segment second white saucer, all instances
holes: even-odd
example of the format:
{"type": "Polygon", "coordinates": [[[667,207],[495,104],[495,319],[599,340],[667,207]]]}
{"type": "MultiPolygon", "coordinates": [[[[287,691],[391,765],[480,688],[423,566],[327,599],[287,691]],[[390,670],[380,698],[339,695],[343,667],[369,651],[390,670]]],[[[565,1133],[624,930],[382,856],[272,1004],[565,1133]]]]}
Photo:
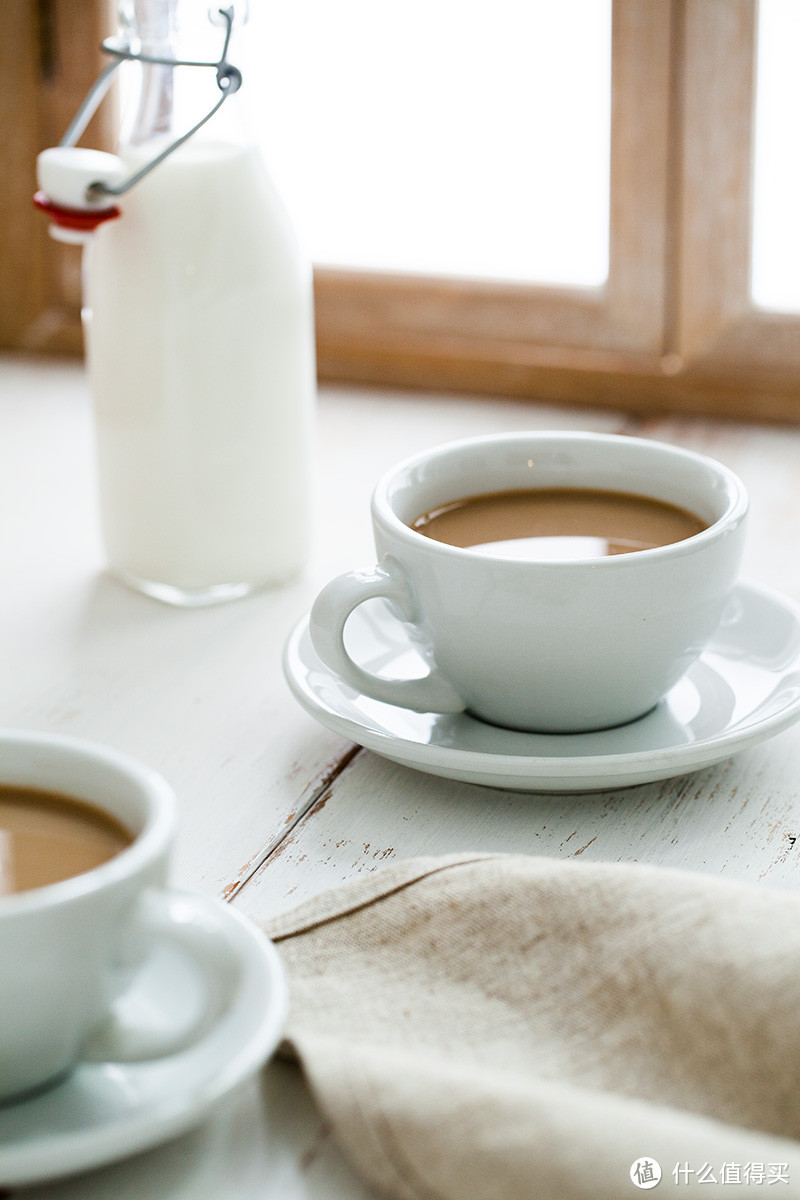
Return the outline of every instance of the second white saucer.
{"type": "MultiPolygon", "coordinates": [[[[598,791],[682,775],[715,763],[783,730],[800,718],[800,610],[787,598],[753,585],[739,584],[732,595],[714,639],[698,661],[655,709],[639,720],[608,730],[583,734],[535,734],[493,727],[464,713],[454,715],[420,714],[370,699],[353,690],[321,662],[311,644],[307,616],[294,628],[284,651],[284,672],[297,701],[320,723],[388,759],[439,776],[511,790],[554,792],[598,791]]],[[[425,668],[402,624],[388,612],[383,601],[372,601],[357,608],[347,624],[348,645],[354,657],[369,670],[395,676],[424,674],[425,668]]]]}
{"type": "MultiPolygon", "coordinates": [[[[275,947],[258,928],[227,905],[192,896],[194,906],[207,907],[216,924],[222,922],[240,968],[240,983],[233,1003],[201,1040],[185,1051],[157,1061],[131,1064],[104,1063],[80,1065],[63,1083],[25,1101],[0,1106],[0,1187],[27,1185],[61,1177],[106,1164],[169,1140],[202,1121],[221,1097],[258,1070],[277,1045],[282,1033],[288,1008],[288,991],[284,971],[275,947]]],[[[163,948],[141,974],[142,1004],[194,1005],[199,982],[174,949],[163,948]]]]}

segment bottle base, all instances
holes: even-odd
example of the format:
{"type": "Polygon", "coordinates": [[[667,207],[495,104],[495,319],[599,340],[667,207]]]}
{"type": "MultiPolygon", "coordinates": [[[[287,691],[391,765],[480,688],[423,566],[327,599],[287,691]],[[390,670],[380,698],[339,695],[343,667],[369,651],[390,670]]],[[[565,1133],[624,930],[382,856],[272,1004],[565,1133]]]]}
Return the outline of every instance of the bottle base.
{"type": "Polygon", "coordinates": [[[140,577],[121,569],[113,567],[109,569],[113,576],[130,588],[174,607],[193,608],[208,606],[229,602],[267,588],[269,582],[249,582],[227,583],[198,588],[185,588],[140,577]]]}

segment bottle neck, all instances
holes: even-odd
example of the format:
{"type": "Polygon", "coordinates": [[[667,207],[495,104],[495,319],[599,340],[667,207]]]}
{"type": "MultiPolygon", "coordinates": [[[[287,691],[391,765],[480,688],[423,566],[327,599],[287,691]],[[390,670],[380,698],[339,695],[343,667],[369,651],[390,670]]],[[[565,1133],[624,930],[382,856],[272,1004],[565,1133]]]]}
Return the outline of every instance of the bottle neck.
{"type": "MultiPolygon", "coordinates": [[[[227,26],[216,5],[208,5],[200,0],[123,0],[120,9],[123,38],[134,51],[145,58],[174,60],[168,63],[139,61],[124,64],[122,82],[123,99],[120,144],[134,147],[181,136],[217,104],[221,94],[215,68],[226,48],[227,26]],[[188,63],[200,63],[209,65],[184,65],[188,63]]],[[[228,100],[202,131],[204,135],[228,137],[223,128],[231,125],[231,107],[239,108],[238,96],[234,101],[228,100]]],[[[235,4],[221,0],[233,14],[233,26],[235,30],[247,21],[247,4],[240,0],[235,4]]],[[[238,52],[234,36],[227,45],[226,61],[238,52]]]]}
{"type": "Polygon", "coordinates": [[[174,132],[175,118],[174,68],[158,65],[142,64],[139,70],[141,74],[135,105],[121,131],[121,142],[133,145],[140,145],[154,138],[171,136],[174,132]]]}

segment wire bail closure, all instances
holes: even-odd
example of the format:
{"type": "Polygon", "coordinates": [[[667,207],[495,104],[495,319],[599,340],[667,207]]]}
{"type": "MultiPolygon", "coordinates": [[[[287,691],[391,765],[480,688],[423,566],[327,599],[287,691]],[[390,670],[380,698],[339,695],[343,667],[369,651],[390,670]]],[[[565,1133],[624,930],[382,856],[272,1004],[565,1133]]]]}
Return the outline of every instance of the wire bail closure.
{"type": "Polygon", "coordinates": [[[230,7],[217,10],[225,23],[225,33],[221,56],[215,61],[174,59],[138,53],[110,38],[103,41],[100,48],[114,59],[100,74],[83,101],[59,145],[72,148],[79,139],[109,88],[115,72],[124,61],[134,61],[156,65],[214,68],[221,95],[211,109],[185,133],[172,142],[154,158],[128,177],[117,183],[99,180],[88,184],[87,193],[96,196],[118,197],[125,193],[191,137],[217,112],[227,98],[237,92],[242,83],[242,72],[227,60],[234,19],[234,8],[230,7]]]}

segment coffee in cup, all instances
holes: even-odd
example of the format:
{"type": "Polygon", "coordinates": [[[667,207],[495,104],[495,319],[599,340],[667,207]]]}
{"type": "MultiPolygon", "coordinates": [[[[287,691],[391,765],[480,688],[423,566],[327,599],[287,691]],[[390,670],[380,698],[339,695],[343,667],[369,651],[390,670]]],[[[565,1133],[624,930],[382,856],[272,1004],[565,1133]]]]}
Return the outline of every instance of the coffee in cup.
{"type": "Polygon", "coordinates": [[[53,884],[94,869],[119,854],[133,842],[133,835],[122,823],[98,807],[70,797],[33,788],[0,785],[0,895],[7,895],[53,884]]]}
{"type": "Polygon", "coordinates": [[[411,528],[436,540],[492,556],[541,561],[567,561],[626,553],[667,545],[695,535],[707,527],[704,521],[683,507],[650,497],[630,493],[583,488],[532,488],[482,494],[453,500],[421,515],[411,522],[411,528]]]}
{"type": "Polygon", "coordinates": [[[378,564],[337,577],[322,590],[311,611],[310,632],[314,648],[326,666],[359,692],[380,701],[424,712],[466,712],[493,724],[529,731],[582,732],[623,724],[650,712],[698,657],[716,629],[739,572],[748,503],[744,486],[732,471],[710,457],[652,440],[605,434],[551,431],[495,435],[446,444],[404,461],[378,481],[371,503],[378,564]],[[417,679],[388,679],[363,669],[347,651],[346,621],[357,605],[381,599],[430,665],[429,674],[417,679]],[[536,540],[552,539],[549,552],[536,540]]]}

